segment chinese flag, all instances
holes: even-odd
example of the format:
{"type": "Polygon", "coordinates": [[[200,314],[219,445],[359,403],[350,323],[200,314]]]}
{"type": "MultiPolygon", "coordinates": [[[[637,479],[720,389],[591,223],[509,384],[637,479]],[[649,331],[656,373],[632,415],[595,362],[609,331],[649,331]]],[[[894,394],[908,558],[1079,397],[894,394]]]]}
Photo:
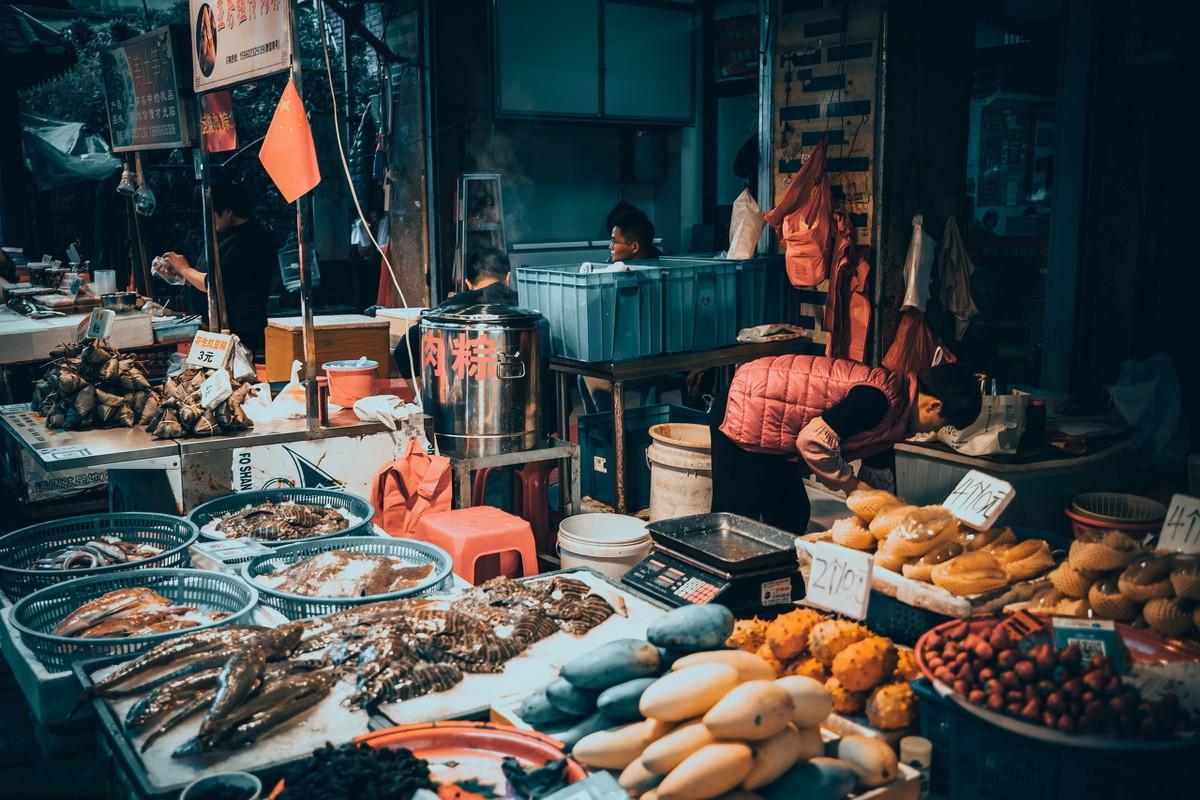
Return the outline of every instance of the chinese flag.
{"type": "Polygon", "coordinates": [[[301,99],[290,77],[288,83],[278,103],[267,133],[259,153],[259,160],[287,202],[291,203],[318,185],[321,179],[312,134],[301,99]]]}

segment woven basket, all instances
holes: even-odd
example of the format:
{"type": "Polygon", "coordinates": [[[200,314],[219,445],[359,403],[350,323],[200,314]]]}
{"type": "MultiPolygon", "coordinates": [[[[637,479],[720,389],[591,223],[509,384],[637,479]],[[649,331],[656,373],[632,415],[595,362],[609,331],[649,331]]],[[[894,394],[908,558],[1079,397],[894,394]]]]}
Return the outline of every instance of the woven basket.
{"type": "Polygon", "coordinates": [[[189,548],[198,538],[198,530],[190,521],[165,514],[139,513],[113,513],[89,515],[56,520],[25,527],[0,537],[0,591],[14,601],[35,591],[67,580],[151,568],[185,568],[190,566],[189,548]],[[86,569],[58,570],[29,569],[29,565],[39,558],[70,545],[79,545],[106,535],[113,536],[130,543],[152,545],[163,550],[160,554],[142,560],[86,569]]]}
{"type": "Polygon", "coordinates": [[[115,656],[131,656],[160,642],[193,631],[220,626],[243,624],[248,622],[258,601],[258,592],[236,577],[213,571],[186,569],[145,569],[64,581],[35,592],[19,600],[12,608],[11,619],[26,646],[51,670],[68,670],[73,662],[115,656]],[[201,610],[226,612],[229,616],[219,620],[180,630],[134,637],[88,639],[55,635],[51,632],[61,620],[85,603],[111,591],[134,587],[142,587],[152,589],[177,604],[194,606],[201,610]]]}
{"type": "Polygon", "coordinates": [[[317,542],[307,541],[280,548],[270,555],[258,556],[240,567],[244,580],[257,589],[263,604],[278,610],[288,618],[294,620],[334,613],[355,606],[373,602],[411,597],[443,586],[451,574],[453,564],[451,556],[443,549],[428,543],[402,538],[367,536],[334,539],[317,542]],[[415,587],[391,593],[349,598],[317,598],[282,591],[263,585],[257,578],[324,552],[342,550],[400,558],[413,565],[432,564],[434,571],[415,587]]]}
{"type": "Polygon", "coordinates": [[[1165,519],[1167,507],[1161,503],[1152,499],[1130,494],[1110,492],[1094,492],[1077,495],[1072,504],[1072,510],[1081,515],[1103,522],[1122,524],[1137,524],[1158,525],[1165,519]]]}
{"type": "Polygon", "coordinates": [[[314,506],[325,506],[345,511],[359,519],[358,523],[350,524],[347,528],[330,533],[299,540],[273,541],[255,540],[268,547],[280,547],[302,542],[312,542],[335,538],[360,535],[369,535],[372,531],[372,521],[375,511],[370,502],[354,494],[326,489],[294,488],[280,488],[236,493],[215,499],[198,506],[188,515],[188,519],[200,530],[200,537],[208,541],[224,541],[227,537],[203,531],[204,526],[212,520],[263,503],[279,503],[287,501],[314,506]]]}

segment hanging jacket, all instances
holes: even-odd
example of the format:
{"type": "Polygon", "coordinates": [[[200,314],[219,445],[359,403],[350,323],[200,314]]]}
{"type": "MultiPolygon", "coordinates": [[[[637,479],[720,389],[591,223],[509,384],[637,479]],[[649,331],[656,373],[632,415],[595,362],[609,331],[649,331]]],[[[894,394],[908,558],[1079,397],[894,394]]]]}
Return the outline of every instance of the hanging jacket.
{"type": "Polygon", "coordinates": [[[970,280],[975,268],[969,256],[955,216],[949,216],[946,222],[937,261],[941,288],[939,297],[943,307],[955,317],[955,340],[961,340],[966,332],[970,319],[978,313],[971,291],[970,280]]]}
{"type": "Polygon", "coordinates": [[[409,439],[404,452],[400,457],[384,466],[374,479],[371,491],[371,498],[376,511],[374,523],[390,535],[400,537],[412,537],[419,519],[426,514],[450,510],[453,497],[453,490],[450,460],[445,456],[427,454],[414,439],[409,439]]]}
{"type": "Polygon", "coordinates": [[[916,381],[908,375],[839,359],[799,355],[786,355],[759,359],[738,368],[730,385],[725,418],[719,430],[744,450],[760,453],[794,455],[800,452],[797,440],[801,432],[825,411],[843,399],[854,387],[865,385],[880,389],[888,401],[888,410],[881,422],[872,429],[855,434],[839,445],[845,460],[869,457],[906,438],[910,411],[916,397],[916,381]]]}
{"type": "Polygon", "coordinates": [[[785,247],[785,260],[789,281],[797,288],[815,287],[827,278],[830,264],[832,209],[831,192],[825,169],[827,146],[827,140],[823,138],[795,175],[779,203],[764,216],[765,221],[779,232],[785,247]]]}
{"type": "Polygon", "coordinates": [[[833,264],[824,311],[823,328],[827,333],[826,356],[832,358],[844,358],[860,362],[864,360],[868,333],[870,328],[872,305],[866,294],[870,270],[870,265],[854,243],[852,226],[846,213],[840,210],[833,214],[835,233],[833,264]]]}
{"type": "Polygon", "coordinates": [[[929,327],[924,312],[913,309],[905,309],[902,313],[895,337],[884,358],[882,363],[885,368],[894,371],[910,373],[918,373],[940,362],[952,363],[957,360],[952,353],[944,347],[929,327]],[[937,357],[940,348],[942,357],[937,357]]]}

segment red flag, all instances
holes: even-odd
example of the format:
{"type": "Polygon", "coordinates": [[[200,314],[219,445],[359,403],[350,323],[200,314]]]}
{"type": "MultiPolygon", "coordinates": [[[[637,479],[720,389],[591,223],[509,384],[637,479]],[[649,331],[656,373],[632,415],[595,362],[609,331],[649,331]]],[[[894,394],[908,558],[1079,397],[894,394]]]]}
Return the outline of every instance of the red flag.
{"type": "Polygon", "coordinates": [[[318,185],[321,179],[312,134],[301,99],[290,77],[278,104],[259,154],[259,160],[287,202],[292,202],[318,185]]]}

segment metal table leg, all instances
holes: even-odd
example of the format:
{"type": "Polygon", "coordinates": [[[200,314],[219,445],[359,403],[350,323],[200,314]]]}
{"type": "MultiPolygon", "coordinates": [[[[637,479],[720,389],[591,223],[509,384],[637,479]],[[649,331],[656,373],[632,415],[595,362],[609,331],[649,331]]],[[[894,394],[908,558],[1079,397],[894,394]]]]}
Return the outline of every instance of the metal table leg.
{"type": "Polygon", "coordinates": [[[459,508],[469,508],[472,504],[472,461],[464,459],[460,461],[453,461],[454,481],[454,507],[459,508]]]}
{"type": "Polygon", "coordinates": [[[579,448],[575,448],[570,458],[565,461],[569,466],[569,484],[566,480],[563,484],[569,487],[570,497],[570,507],[571,515],[576,515],[582,512],[581,503],[581,458],[579,448]]]}
{"type": "Polygon", "coordinates": [[[624,411],[623,382],[615,381],[612,386],[613,425],[615,462],[614,469],[614,486],[615,508],[616,513],[621,514],[628,513],[626,502],[625,467],[624,411]]]}

